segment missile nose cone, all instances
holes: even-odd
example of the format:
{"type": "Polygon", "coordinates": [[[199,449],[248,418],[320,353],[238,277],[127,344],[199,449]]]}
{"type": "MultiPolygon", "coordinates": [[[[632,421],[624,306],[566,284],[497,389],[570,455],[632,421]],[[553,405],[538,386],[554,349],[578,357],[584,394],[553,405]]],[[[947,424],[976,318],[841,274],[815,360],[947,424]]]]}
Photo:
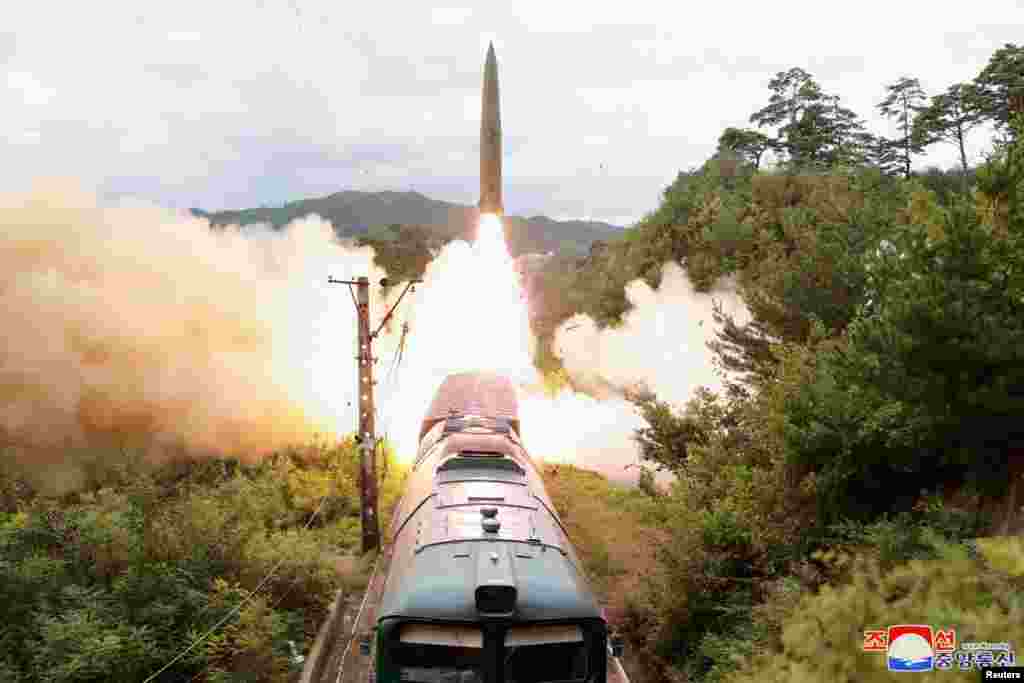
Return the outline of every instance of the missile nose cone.
{"type": "Polygon", "coordinates": [[[500,214],[504,211],[501,193],[501,132],[498,77],[496,55],[491,41],[486,56],[483,83],[481,127],[480,186],[480,212],[485,213],[500,214]]]}

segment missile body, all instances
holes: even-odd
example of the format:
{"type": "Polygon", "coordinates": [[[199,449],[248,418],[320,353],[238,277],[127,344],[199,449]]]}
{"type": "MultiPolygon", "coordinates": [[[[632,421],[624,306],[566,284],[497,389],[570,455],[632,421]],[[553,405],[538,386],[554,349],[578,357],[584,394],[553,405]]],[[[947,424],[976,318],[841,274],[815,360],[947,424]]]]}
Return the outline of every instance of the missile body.
{"type": "Polygon", "coordinates": [[[501,131],[497,63],[492,43],[487,52],[484,71],[482,102],[480,157],[480,199],[479,208],[481,213],[491,213],[499,216],[503,214],[502,183],[501,131]]]}

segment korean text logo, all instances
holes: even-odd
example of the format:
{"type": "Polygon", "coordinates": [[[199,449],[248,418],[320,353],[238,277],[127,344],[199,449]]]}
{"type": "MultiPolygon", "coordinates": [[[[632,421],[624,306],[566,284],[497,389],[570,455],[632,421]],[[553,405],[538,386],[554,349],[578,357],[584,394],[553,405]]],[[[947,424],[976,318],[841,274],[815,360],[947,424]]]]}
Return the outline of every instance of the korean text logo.
{"type": "Polygon", "coordinates": [[[957,670],[962,671],[979,670],[983,667],[1010,666],[1016,664],[1015,655],[1010,643],[964,642],[958,648],[955,628],[935,629],[928,625],[896,625],[881,629],[864,630],[863,652],[887,653],[887,666],[890,671],[910,671],[957,670]]]}

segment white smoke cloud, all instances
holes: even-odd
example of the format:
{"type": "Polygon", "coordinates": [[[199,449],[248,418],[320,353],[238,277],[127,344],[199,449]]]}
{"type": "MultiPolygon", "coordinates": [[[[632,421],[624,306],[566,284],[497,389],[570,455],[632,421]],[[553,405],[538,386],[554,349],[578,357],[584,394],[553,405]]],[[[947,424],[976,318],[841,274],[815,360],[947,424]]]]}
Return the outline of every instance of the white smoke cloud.
{"type": "Polygon", "coordinates": [[[336,242],[329,224],[313,216],[296,222],[280,233],[261,227],[212,231],[205,220],[136,201],[106,207],[71,182],[39,181],[30,193],[0,196],[0,320],[5,336],[0,351],[0,433],[6,441],[27,449],[54,449],[70,445],[134,441],[152,446],[173,444],[200,451],[261,453],[320,434],[349,430],[355,413],[347,404],[354,394],[354,311],[347,291],[326,284],[327,274],[363,273],[379,278],[370,249],[346,249],[336,242]]]}
{"type": "MultiPolygon", "coordinates": [[[[627,285],[626,296],[633,306],[619,327],[600,330],[593,319],[580,313],[562,324],[555,334],[554,349],[570,376],[583,387],[605,382],[623,389],[641,384],[681,410],[701,385],[717,391],[723,387],[706,342],[714,340],[717,327],[712,316],[715,301],[742,326],[751,319],[731,280],[723,280],[708,294],[696,292],[682,268],[677,263],[665,263],[660,286],[656,291],[641,279],[627,285]]],[[[566,393],[555,402],[562,426],[562,442],[544,442],[542,452],[567,452],[575,442],[575,463],[599,471],[616,480],[636,482],[638,470],[622,471],[623,466],[639,463],[639,446],[633,439],[634,430],[645,425],[632,404],[616,398],[601,401],[566,393]]],[[[543,415],[552,407],[542,402],[527,408],[543,415]]],[[[667,483],[673,478],[665,472],[657,476],[660,483],[667,483]]],[[[524,418],[524,430],[529,436],[529,423],[524,418]]],[[[553,438],[546,433],[541,440],[553,438]]]]}
{"type": "MultiPolygon", "coordinates": [[[[537,393],[524,393],[520,398],[520,409],[524,444],[532,455],[548,462],[567,463],[598,472],[619,483],[636,483],[640,471],[632,467],[639,463],[639,451],[633,438],[634,430],[644,426],[644,422],[632,405],[620,398],[598,399],[585,394],[568,391],[563,391],[553,398],[537,393]]],[[[662,481],[667,482],[670,477],[663,477],[662,481]]]]}
{"type": "MultiPolygon", "coordinates": [[[[393,287],[384,301],[376,284],[386,273],[372,264],[373,250],[343,247],[327,222],[311,215],[276,232],[260,225],[211,231],[205,219],[134,201],[106,206],[71,182],[38,182],[30,192],[0,196],[0,324],[6,330],[0,352],[0,436],[25,457],[83,445],[132,443],[154,452],[172,446],[195,451],[256,456],[312,437],[351,433],[356,426],[355,310],[345,285],[328,285],[327,275],[348,279],[367,274],[371,281],[371,324],[376,328],[403,288],[393,287]]],[[[644,424],[632,405],[618,397],[599,399],[566,391],[551,399],[538,390],[539,378],[530,361],[535,348],[511,260],[494,245],[452,242],[428,265],[422,285],[403,301],[375,343],[379,434],[388,436],[404,460],[413,456],[420,421],[434,391],[448,373],[481,368],[510,375],[519,385],[524,438],[531,453],[544,460],[575,463],[621,481],[636,481],[638,452],[632,433],[644,424]],[[410,323],[401,365],[391,372],[404,322],[410,323]]],[[[569,320],[556,334],[556,349],[573,378],[629,386],[641,381],[664,399],[682,405],[698,385],[718,386],[705,342],[712,338],[711,304],[716,297],[743,322],[748,318],[734,292],[723,288],[709,295],[695,293],[679,266],[668,264],[658,291],[636,281],[626,291],[634,306],[620,328],[601,331],[584,315],[569,320]]]]}
{"type": "Polygon", "coordinates": [[[644,280],[635,280],[626,287],[626,295],[633,307],[624,317],[621,327],[599,330],[594,320],[584,315],[576,315],[561,325],[555,335],[555,350],[570,375],[584,382],[598,378],[622,388],[641,382],[663,399],[683,407],[700,385],[719,391],[723,385],[713,364],[713,355],[706,343],[715,340],[716,325],[713,319],[713,306],[716,301],[741,325],[750,321],[750,315],[736,291],[734,282],[724,279],[709,293],[697,293],[684,270],[678,264],[669,262],[663,266],[663,276],[658,290],[653,290],[644,280]]]}
{"type": "MultiPolygon", "coordinates": [[[[619,483],[635,483],[638,477],[639,449],[633,434],[646,424],[631,403],[614,394],[595,392],[587,394],[564,390],[554,397],[546,395],[524,349],[532,355],[536,341],[529,333],[524,307],[508,298],[519,291],[510,272],[483,258],[469,243],[453,242],[428,266],[420,293],[405,314],[413,329],[398,382],[384,382],[381,402],[385,428],[405,459],[414,452],[418,427],[427,404],[447,373],[483,368],[511,376],[519,385],[520,410],[524,442],[532,456],[550,462],[569,462],[601,473],[619,483]]],[[[696,293],[681,266],[671,263],[664,265],[662,283],[655,291],[640,279],[629,284],[625,293],[633,306],[619,328],[600,330],[588,316],[578,315],[565,322],[556,333],[555,348],[572,378],[582,386],[608,384],[627,388],[641,383],[681,409],[700,385],[719,390],[722,383],[713,366],[713,354],[705,344],[714,338],[713,306],[716,301],[742,325],[750,318],[731,281],[724,280],[708,294],[696,293]]],[[[657,477],[664,484],[672,480],[671,474],[663,473],[657,477]]]]}

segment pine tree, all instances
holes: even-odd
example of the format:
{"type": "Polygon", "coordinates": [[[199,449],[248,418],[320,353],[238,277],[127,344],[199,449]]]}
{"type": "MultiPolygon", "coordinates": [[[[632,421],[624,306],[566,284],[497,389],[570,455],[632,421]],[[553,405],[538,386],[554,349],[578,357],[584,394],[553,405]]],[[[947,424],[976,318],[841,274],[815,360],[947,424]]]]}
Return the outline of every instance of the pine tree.
{"type": "Polygon", "coordinates": [[[1010,121],[1012,112],[1011,101],[1014,96],[1024,96],[1024,46],[1019,47],[1009,43],[994,53],[987,65],[974,81],[980,113],[985,120],[992,121],[1001,132],[1010,132],[1010,121]]]}
{"type": "Polygon", "coordinates": [[[974,84],[955,83],[944,92],[931,98],[930,104],[923,110],[915,121],[914,134],[917,141],[922,147],[941,141],[952,143],[958,146],[965,185],[968,166],[966,155],[966,137],[970,130],[980,124],[983,118],[978,89],[974,84]]]}
{"type": "Polygon", "coordinates": [[[876,106],[884,116],[898,120],[902,136],[890,140],[889,144],[896,150],[906,178],[911,178],[911,156],[924,150],[921,140],[915,137],[913,124],[916,117],[923,109],[927,97],[916,78],[903,77],[894,83],[886,86],[888,97],[876,106]]]}
{"type": "Polygon", "coordinates": [[[813,111],[808,118],[808,110],[815,105],[820,103],[824,95],[820,87],[809,73],[799,68],[793,68],[786,72],[779,72],[769,83],[769,87],[773,92],[768,105],[750,116],[750,121],[759,127],[770,126],[780,126],[778,138],[782,149],[786,151],[791,161],[799,165],[810,160],[806,157],[815,150],[813,119],[817,116],[813,111]]]}

